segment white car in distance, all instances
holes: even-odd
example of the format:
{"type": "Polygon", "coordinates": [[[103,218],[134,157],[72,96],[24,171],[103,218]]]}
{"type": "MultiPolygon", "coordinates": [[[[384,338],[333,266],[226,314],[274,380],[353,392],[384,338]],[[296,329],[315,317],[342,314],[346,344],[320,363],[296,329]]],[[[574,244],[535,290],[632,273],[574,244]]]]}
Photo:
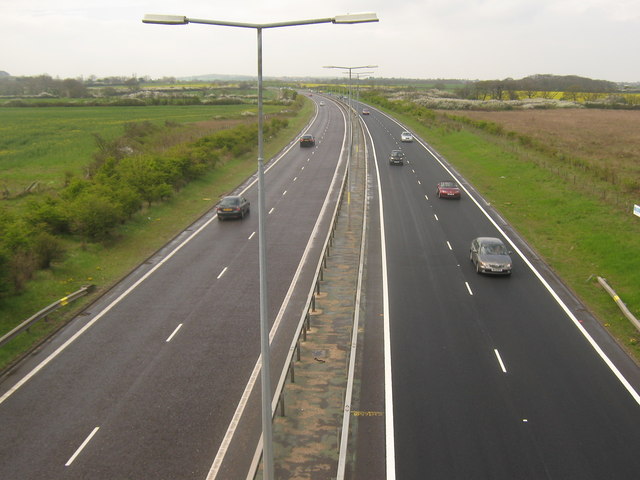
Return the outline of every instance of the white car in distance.
{"type": "Polygon", "coordinates": [[[410,132],[406,131],[405,131],[401,133],[401,141],[404,142],[412,142],[413,140],[413,136],[410,132]]]}

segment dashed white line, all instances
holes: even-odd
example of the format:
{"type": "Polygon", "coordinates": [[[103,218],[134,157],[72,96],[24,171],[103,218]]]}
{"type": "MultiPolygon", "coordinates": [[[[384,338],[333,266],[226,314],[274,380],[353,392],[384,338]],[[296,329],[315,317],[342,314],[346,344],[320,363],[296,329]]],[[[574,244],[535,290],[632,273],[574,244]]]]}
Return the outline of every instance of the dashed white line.
{"type": "Polygon", "coordinates": [[[425,194],[424,196],[426,200],[429,200],[428,196],[425,194]]]}
{"type": "Polygon", "coordinates": [[[69,459],[66,463],[65,466],[69,466],[73,463],[76,458],[86,446],[97,432],[98,431],[100,427],[95,427],[93,430],[80,446],[76,451],[69,459]]]}
{"type": "Polygon", "coordinates": [[[419,180],[416,182],[420,185],[421,185],[421,181],[419,180]]]}
{"type": "Polygon", "coordinates": [[[181,328],[183,324],[182,323],[178,325],[172,333],[166,340],[166,343],[170,342],[172,339],[177,333],[181,328]]]}
{"type": "Polygon", "coordinates": [[[494,349],[495,354],[497,358],[503,373],[507,373],[506,367],[505,366],[501,358],[500,354],[497,349],[494,349]]]}
{"type": "Polygon", "coordinates": [[[446,242],[449,249],[452,250],[453,250],[453,249],[449,241],[446,242]]]}
{"type": "Polygon", "coordinates": [[[217,277],[217,279],[219,279],[224,275],[228,268],[229,267],[224,267],[224,268],[217,277]]]}
{"type": "Polygon", "coordinates": [[[465,281],[465,284],[470,295],[473,295],[473,293],[468,282],[465,281]]]}
{"type": "Polygon", "coordinates": [[[299,177],[294,177],[293,181],[295,182],[296,180],[297,182],[297,178],[299,177]]]}
{"type": "Polygon", "coordinates": [[[282,196],[285,196],[287,194],[287,190],[285,190],[282,194],[282,196]]]}
{"type": "Polygon", "coordinates": [[[255,230],[254,232],[252,232],[250,236],[249,235],[248,240],[252,239],[256,234],[255,230]]]}
{"type": "Polygon", "coordinates": [[[275,207],[273,207],[269,210],[268,214],[270,215],[275,209],[275,207]]]}
{"type": "Polygon", "coordinates": [[[434,217],[436,221],[439,221],[439,219],[437,215],[435,214],[434,213],[434,217]]]}

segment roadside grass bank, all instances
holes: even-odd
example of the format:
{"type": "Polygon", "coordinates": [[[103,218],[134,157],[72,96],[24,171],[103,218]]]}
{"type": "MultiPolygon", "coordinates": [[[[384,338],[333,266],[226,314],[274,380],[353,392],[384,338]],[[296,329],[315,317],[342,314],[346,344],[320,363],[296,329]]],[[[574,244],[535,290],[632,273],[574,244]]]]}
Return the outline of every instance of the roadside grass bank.
{"type": "MultiPolygon", "coordinates": [[[[3,334],[39,310],[87,284],[95,284],[97,288],[93,293],[49,316],[48,321],[42,321],[17,337],[0,349],[0,370],[4,369],[22,355],[83,310],[89,303],[109,289],[138,265],[214,206],[219,197],[234,189],[257,170],[257,146],[252,151],[217,165],[215,169],[187,185],[165,202],[152,205],[118,228],[112,235],[112,239],[102,242],[88,242],[80,249],[69,240],[69,249],[63,261],[54,263],[52,268],[39,271],[22,294],[4,299],[0,302],[0,334],[3,334]]],[[[271,138],[265,138],[265,159],[270,159],[291,142],[308,121],[314,110],[313,103],[305,101],[301,110],[293,117],[288,117],[288,125],[271,138]]]]}
{"type": "Polygon", "coordinates": [[[436,112],[419,116],[400,113],[383,108],[432,145],[508,220],[600,320],[627,352],[640,362],[640,334],[621,313],[616,305],[594,278],[598,275],[606,278],[634,315],[640,316],[640,220],[631,214],[631,206],[626,212],[612,205],[598,193],[590,194],[566,177],[545,166],[556,164],[540,152],[526,148],[513,139],[489,133],[436,112]]]}

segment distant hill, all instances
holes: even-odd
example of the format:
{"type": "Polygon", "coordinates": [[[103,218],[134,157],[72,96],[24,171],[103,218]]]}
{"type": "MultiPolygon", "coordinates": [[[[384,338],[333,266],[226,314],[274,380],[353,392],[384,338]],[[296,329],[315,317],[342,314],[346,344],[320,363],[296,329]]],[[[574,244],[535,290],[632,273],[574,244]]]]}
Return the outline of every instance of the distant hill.
{"type": "Polygon", "coordinates": [[[0,71],[0,77],[12,76],[7,72],[5,71],[0,71]]]}

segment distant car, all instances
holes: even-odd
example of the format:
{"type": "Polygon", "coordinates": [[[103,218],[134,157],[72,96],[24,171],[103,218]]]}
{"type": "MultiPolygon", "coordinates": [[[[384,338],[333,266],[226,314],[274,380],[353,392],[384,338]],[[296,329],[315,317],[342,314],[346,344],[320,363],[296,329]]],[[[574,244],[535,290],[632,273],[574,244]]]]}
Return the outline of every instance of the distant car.
{"type": "Polygon", "coordinates": [[[477,273],[510,275],[512,271],[512,261],[509,250],[500,239],[489,237],[478,237],[471,242],[470,251],[470,261],[474,264],[477,273]]]}
{"type": "Polygon", "coordinates": [[[389,156],[389,164],[392,165],[403,165],[405,157],[404,151],[400,150],[392,150],[389,156]]]}
{"type": "Polygon", "coordinates": [[[371,112],[367,109],[363,109],[362,111],[362,115],[369,115],[370,113],[371,112]]]}
{"type": "Polygon", "coordinates": [[[401,133],[401,141],[404,142],[412,142],[413,140],[413,136],[410,132],[406,131],[405,131],[401,133]]]}
{"type": "Polygon", "coordinates": [[[459,186],[453,181],[442,181],[437,184],[437,189],[436,193],[439,198],[450,198],[459,199],[461,198],[461,194],[459,186]]]}
{"type": "Polygon", "coordinates": [[[243,218],[250,212],[250,202],[242,196],[226,196],[216,205],[216,211],[219,222],[226,218],[243,218]]]}
{"type": "Polygon", "coordinates": [[[301,147],[314,146],[315,144],[315,137],[310,134],[306,134],[301,136],[299,142],[301,147]]]}
{"type": "Polygon", "coordinates": [[[324,106],[325,105],[324,101],[320,101],[319,104],[320,106],[324,106]]]}

